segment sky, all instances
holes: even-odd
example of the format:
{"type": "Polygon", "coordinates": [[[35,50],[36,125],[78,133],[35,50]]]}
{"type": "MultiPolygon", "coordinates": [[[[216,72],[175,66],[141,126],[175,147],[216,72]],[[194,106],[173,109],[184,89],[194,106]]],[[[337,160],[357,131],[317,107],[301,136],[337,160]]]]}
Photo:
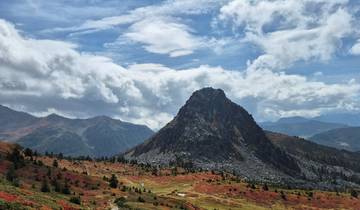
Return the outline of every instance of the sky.
{"type": "Polygon", "coordinates": [[[208,86],[223,89],[229,98],[249,111],[257,121],[271,121],[283,117],[298,116],[313,117],[330,113],[360,113],[360,2],[356,0],[157,0],[52,0],[1,0],[0,5],[0,104],[41,116],[55,113],[73,118],[85,118],[104,115],[130,122],[147,125],[156,131],[171,120],[193,91],[208,86]]]}

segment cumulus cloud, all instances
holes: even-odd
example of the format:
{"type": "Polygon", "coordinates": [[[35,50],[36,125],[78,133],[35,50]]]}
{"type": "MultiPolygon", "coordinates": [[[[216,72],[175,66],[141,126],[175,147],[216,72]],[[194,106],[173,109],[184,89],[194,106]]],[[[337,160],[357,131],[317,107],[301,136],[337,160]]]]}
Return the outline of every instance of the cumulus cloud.
{"type": "Polygon", "coordinates": [[[269,68],[275,70],[281,70],[286,68],[299,61],[307,61],[314,60],[327,61],[334,55],[337,49],[341,44],[341,40],[349,35],[354,30],[352,26],[353,17],[347,8],[348,0],[336,0],[332,1],[322,0],[266,0],[262,1],[258,0],[233,0],[221,8],[219,19],[224,21],[228,21],[234,25],[235,30],[245,31],[245,35],[240,41],[252,43],[258,46],[262,49],[264,54],[260,56],[256,60],[252,62],[252,68],[269,68]]]}
{"type": "Polygon", "coordinates": [[[360,55],[360,40],[358,40],[356,44],[354,44],[350,50],[350,53],[353,55],[360,55]]]}
{"type": "Polygon", "coordinates": [[[74,44],[59,41],[32,39],[22,36],[11,23],[0,19],[0,95],[1,103],[35,113],[47,113],[53,109],[68,116],[85,117],[104,114],[128,121],[145,124],[155,129],[159,128],[168,122],[194,90],[207,86],[224,89],[230,98],[236,102],[243,105],[256,116],[277,117],[297,114],[305,116],[316,115],[326,111],[341,110],[359,110],[359,101],[360,85],[354,81],[342,84],[328,84],[318,81],[312,81],[303,76],[289,75],[282,72],[275,72],[268,69],[255,69],[242,72],[224,69],[220,67],[200,66],[195,68],[176,70],[160,64],[134,64],[126,68],[114,63],[110,58],[79,52],[74,44]]]}

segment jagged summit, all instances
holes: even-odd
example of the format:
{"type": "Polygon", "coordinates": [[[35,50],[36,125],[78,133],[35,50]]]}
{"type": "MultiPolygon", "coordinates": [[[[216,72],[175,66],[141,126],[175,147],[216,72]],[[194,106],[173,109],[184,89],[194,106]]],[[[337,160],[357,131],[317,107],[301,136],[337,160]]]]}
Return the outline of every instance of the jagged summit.
{"type": "Polygon", "coordinates": [[[201,113],[205,119],[209,120],[214,117],[220,120],[226,120],[226,118],[232,117],[227,115],[235,111],[239,111],[246,115],[248,115],[245,109],[244,109],[227,98],[223,90],[219,89],[215,89],[210,87],[207,87],[194,92],[191,97],[187,100],[186,104],[181,108],[177,116],[184,117],[195,117],[201,113]]]}
{"type": "Polygon", "coordinates": [[[138,146],[126,153],[125,157],[143,162],[166,164],[180,157],[192,161],[201,167],[216,167],[225,164],[229,165],[232,170],[242,170],[244,165],[252,165],[245,168],[250,171],[257,174],[256,170],[261,167],[265,170],[269,168],[267,164],[287,172],[299,170],[296,163],[288,156],[275,147],[267,138],[264,132],[256,123],[252,117],[245,109],[228,99],[222,89],[204,88],[193,93],[186,103],[179,111],[176,117],[145,143],[138,146]]]}
{"type": "Polygon", "coordinates": [[[205,87],[207,88],[203,88],[194,92],[188,100],[186,104],[186,105],[189,104],[199,102],[208,105],[212,103],[214,103],[227,100],[226,96],[223,90],[221,89],[215,89],[211,87],[205,87]]]}

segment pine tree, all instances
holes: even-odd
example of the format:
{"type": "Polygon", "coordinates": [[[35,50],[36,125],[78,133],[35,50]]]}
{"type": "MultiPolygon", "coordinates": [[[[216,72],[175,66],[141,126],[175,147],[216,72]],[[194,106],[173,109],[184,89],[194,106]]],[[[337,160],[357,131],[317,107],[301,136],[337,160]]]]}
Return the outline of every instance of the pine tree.
{"type": "Polygon", "coordinates": [[[27,148],[24,150],[24,155],[27,157],[32,157],[33,155],[33,151],[31,149],[27,148]]]}
{"type": "Polygon", "coordinates": [[[124,208],[127,207],[125,203],[126,203],[126,198],[125,197],[122,197],[115,199],[114,203],[118,205],[117,206],[120,208],[124,208]]]}
{"type": "Polygon", "coordinates": [[[54,191],[57,192],[61,192],[61,187],[59,182],[55,179],[52,181],[52,185],[54,186],[54,191]]]}
{"type": "Polygon", "coordinates": [[[117,188],[118,184],[118,181],[116,176],[114,175],[116,174],[112,174],[112,175],[109,181],[109,186],[112,188],[117,188]]]}
{"type": "Polygon", "coordinates": [[[140,202],[144,203],[145,201],[140,195],[138,198],[138,202],[140,202]]]}
{"type": "Polygon", "coordinates": [[[11,166],[6,174],[6,178],[8,181],[13,182],[17,177],[15,171],[15,167],[13,166],[11,166]]]}
{"type": "Polygon", "coordinates": [[[156,166],[152,168],[152,175],[157,176],[158,176],[158,170],[157,166],[156,166]]]}
{"type": "Polygon", "coordinates": [[[359,197],[358,196],[358,192],[355,190],[351,190],[351,196],[355,198],[359,197]]]}
{"type": "Polygon", "coordinates": [[[69,181],[65,180],[65,184],[63,190],[62,188],[62,193],[65,194],[71,194],[70,185],[69,187],[68,182],[69,181]]]}
{"type": "Polygon", "coordinates": [[[50,192],[50,188],[48,182],[47,178],[46,180],[45,178],[42,183],[41,190],[41,192],[50,192]]]}
{"type": "Polygon", "coordinates": [[[47,175],[50,179],[51,177],[51,170],[52,169],[48,168],[47,175]]]}
{"type": "Polygon", "coordinates": [[[59,166],[58,163],[58,162],[55,158],[52,165],[52,166],[56,168],[59,166]]]}
{"type": "Polygon", "coordinates": [[[266,183],[263,185],[263,190],[266,191],[270,190],[269,189],[266,183]]]}
{"type": "Polygon", "coordinates": [[[20,150],[17,148],[15,148],[8,156],[8,160],[12,162],[13,162],[15,169],[17,169],[23,166],[24,166],[24,159],[22,155],[21,154],[20,150]]]}
{"type": "Polygon", "coordinates": [[[12,165],[9,169],[6,174],[6,179],[12,183],[15,187],[19,187],[20,185],[20,183],[17,174],[16,176],[16,171],[14,165],[12,165]]]}
{"type": "Polygon", "coordinates": [[[81,204],[81,200],[80,196],[78,197],[75,196],[70,198],[70,202],[76,204],[80,205],[81,204]]]}

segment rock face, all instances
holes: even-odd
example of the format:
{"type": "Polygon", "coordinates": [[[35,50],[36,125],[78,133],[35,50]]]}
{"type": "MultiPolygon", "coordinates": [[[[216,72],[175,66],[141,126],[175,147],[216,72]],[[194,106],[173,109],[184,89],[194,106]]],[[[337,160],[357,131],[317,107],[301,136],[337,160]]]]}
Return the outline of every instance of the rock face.
{"type": "Polygon", "coordinates": [[[323,164],[329,166],[337,166],[349,169],[360,173],[360,154],[344,150],[339,150],[332,147],[325,146],[303,139],[297,137],[293,137],[282,134],[270,132],[266,132],[267,137],[271,140],[274,144],[282,149],[292,156],[299,158],[308,159],[304,162],[309,162],[311,161],[319,163],[318,165],[323,164]]]}
{"type": "Polygon", "coordinates": [[[46,117],[38,118],[23,112],[18,112],[0,105],[0,139],[14,142],[42,153],[46,152],[62,153],[68,156],[81,156],[79,155],[98,157],[115,155],[143,142],[154,133],[148,127],[141,125],[137,125],[113,119],[103,116],[86,119],[70,119],[58,115],[52,114],[46,117]]]}
{"type": "Polygon", "coordinates": [[[267,132],[266,135],[276,146],[285,151],[297,161],[301,169],[303,184],[308,187],[315,188],[313,187],[332,190],[337,189],[342,189],[346,186],[351,187],[359,187],[360,183],[360,153],[343,150],[339,150],[331,147],[320,145],[298,137],[293,137],[282,134],[270,132],[267,132]]]}
{"type": "Polygon", "coordinates": [[[154,164],[167,164],[179,158],[193,162],[197,167],[212,169],[224,169],[236,172],[247,177],[254,176],[266,179],[273,179],[285,177],[289,174],[296,176],[300,170],[296,162],[287,154],[273,145],[268,139],[263,131],[256,123],[252,117],[245,109],[229,100],[221,89],[205,88],[193,93],[186,103],[180,110],[175,118],[151,138],[143,144],[136,147],[125,154],[125,158],[131,159],[154,164]]]}

